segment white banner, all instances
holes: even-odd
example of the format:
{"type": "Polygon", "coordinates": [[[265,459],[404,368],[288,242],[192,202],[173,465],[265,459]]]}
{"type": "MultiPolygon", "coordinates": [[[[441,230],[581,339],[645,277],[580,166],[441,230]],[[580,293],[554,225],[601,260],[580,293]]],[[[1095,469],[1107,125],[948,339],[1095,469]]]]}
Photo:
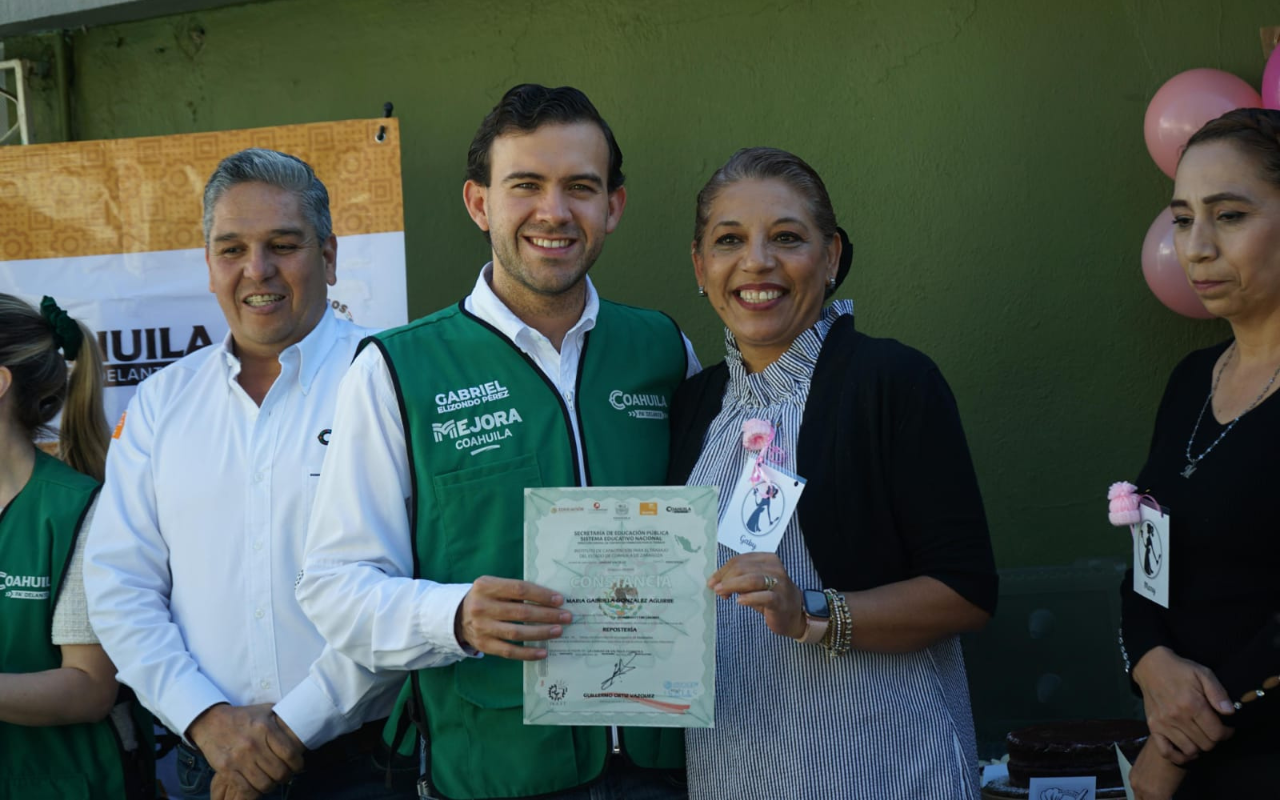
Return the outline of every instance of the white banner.
{"type": "MultiPolygon", "coordinates": [[[[38,307],[43,295],[53,296],[71,316],[96,331],[106,367],[105,412],[110,423],[120,418],[138,382],[184,355],[223,340],[229,330],[214,296],[210,293],[203,249],[116,255],[0,262],[0,291],[15,295],[38,307]]],[[[329,301],[334,314],[363,326],[382,329],[407,322],[403,232],[392,232],[338,237],[337,283],[328,290],[329,301]]]]}

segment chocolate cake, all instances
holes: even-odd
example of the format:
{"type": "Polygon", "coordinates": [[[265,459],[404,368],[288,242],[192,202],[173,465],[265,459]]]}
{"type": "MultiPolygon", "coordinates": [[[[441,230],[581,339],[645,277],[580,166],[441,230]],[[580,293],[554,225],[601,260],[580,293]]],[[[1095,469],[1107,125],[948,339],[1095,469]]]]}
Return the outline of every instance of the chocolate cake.
{"type": "Polygon", "coordinates": [[[1007,734],[1009,785],[1027,789],[1031,777],[1096,776],[1098,791],[1122,786],[1118,763],[1114,748],[1116,744],[1132,763],[1148,736],[1147,724],[1141,720],[1090,720],[1058,722],[1031,726],[1007,734]]]}

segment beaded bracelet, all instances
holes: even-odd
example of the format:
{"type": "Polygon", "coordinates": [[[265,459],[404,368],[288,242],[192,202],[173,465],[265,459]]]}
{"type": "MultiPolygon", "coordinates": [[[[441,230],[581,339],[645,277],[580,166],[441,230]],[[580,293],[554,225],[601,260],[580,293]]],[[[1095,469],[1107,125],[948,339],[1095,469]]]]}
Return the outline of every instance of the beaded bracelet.
{"type": "Polygon", "coordinates": [[[1267,678],[1262,681],[1261,688],[1249,691],[1242,695],[1239,701],[1233,704],[1236,710],[1242,709],[1243,705],[1265,696],[1266,692],[1280,686],[1280,675],[1276,675],[1267,678]]]}
{"type": "Polygon", "coordinates": [[[852,648],[852,623],[850,611],[845,597],[832,589],[827,589],[823,591],[827,598],[828,606],[831,612],[830,623],[826,635],[819,645],[828,651],[829,657],[835,657],[849,652],[852,648]]]}

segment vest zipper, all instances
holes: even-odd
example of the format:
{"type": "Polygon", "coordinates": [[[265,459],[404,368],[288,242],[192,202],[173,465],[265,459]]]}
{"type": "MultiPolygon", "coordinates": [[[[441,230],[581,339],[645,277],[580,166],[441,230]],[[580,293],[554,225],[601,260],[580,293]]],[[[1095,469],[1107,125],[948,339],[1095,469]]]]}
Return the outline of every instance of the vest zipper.
{"type": "MultiPolygon", "coordinates": [[[[584,334],[574,386],[575,408],[570,411],[558,386],[546,375],[532,358],[493,326],[465,309],[465,300],[457,305],[462,314],[491,331],[518,353],[528,364],[535,374],[539,376],[553,393],[563,414],[569,440],[575,480],[579,486],[592,486],[586,451],[585,431],[580,412],[580,389],[591,332],[584,334]]],[[[609,727],[611,757],[616,757],[622,754],[619,730],[616,725],[609,727]]]]}
{"type": "MultiPolygon", "coordinates": [[[[584,335],[579,355],[579,362],[574,384],[575,407],[573,413],[577,423],[577,439],[574,443],[575,447],[575,456],[580,454],[581,486],[592,486],[592,480],[587,460],[586,433],[581,414],[581,388],[590,337],[590,330],[584,335]]],[[[621,755],[622,751],[618,726],[612,724],[609,729],[611,759],[621,755]]]]}
{"type": "Polygon", "coordinates": [[[581,478],[580,482],[582,486],[592,486],[593,482],[587,458],[586,431],[581,414],[581,388],[588,348],[590,342],[591,330],[584,334],[579,356],[579,362],[574,382],[574,395],[575,405],[573,413],[574,419],[577,423],[577,439],[575,443],[575,454],[580,454],[581,460],[581,478]]]}

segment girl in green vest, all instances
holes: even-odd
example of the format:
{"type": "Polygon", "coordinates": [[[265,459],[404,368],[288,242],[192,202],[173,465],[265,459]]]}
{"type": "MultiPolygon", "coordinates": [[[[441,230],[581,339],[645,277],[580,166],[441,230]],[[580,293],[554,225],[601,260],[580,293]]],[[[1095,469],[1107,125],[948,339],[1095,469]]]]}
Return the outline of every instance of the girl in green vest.
{"type": "Polygon", "coordinates": [[[114,667],[90,628],[81,575],[84,532],[103,474],[109,432],[102,411],[102,359],[93,334],[46,297],[39,312],[14,296],[0,294],[0,798],[54,799],[154,797],[153,781],[141,768],[148,748],[139,746],[128,703],[113,712],[119,692],[114,667]],[[60,410],[62,414],[59,437],[61,461],[36,448],[35,440],[60,410]]]}

